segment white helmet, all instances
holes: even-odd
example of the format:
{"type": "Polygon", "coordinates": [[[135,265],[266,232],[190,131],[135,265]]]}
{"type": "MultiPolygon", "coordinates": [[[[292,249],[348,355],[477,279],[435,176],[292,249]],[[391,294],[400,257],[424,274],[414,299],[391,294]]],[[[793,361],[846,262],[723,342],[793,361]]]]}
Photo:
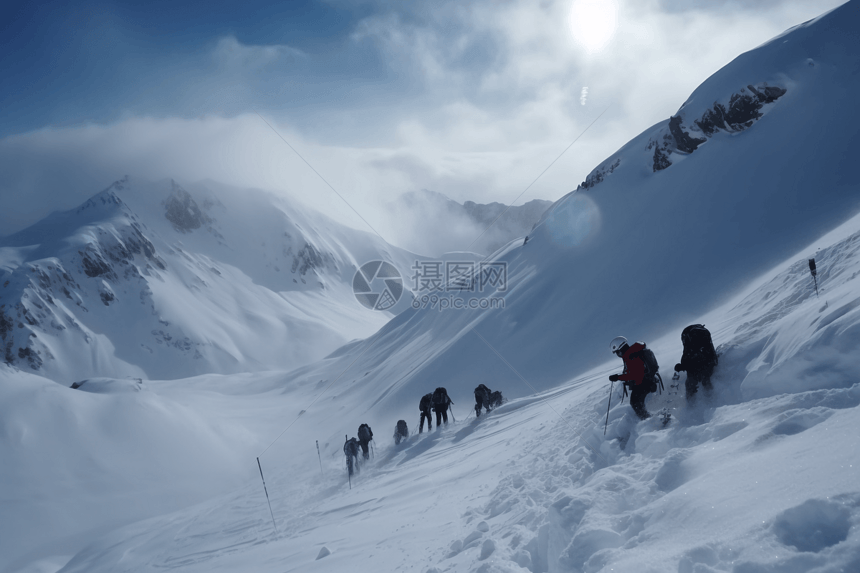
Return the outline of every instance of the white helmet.
{"type": "Polygon", "coordinates": [[[626,338],[622,336],[618,336],[612,340],[610,344],[611,352],[616,354],[622,349],[627,346],[628,346],[628,342],[626,338]]]}

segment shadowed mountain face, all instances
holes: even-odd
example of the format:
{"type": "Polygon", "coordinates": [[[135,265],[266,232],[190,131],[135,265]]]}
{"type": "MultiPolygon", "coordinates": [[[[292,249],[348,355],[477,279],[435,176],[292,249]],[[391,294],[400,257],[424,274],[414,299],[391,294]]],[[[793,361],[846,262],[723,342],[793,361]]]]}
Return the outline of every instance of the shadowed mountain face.
{"type": "Polygon", "coordinates": [[[514,239],[525,237],[553,202],[537,199],[518,206],[508,206],[497,202],[481,204],[470,201],[461,204],[438,192],[423,190],[404,194],[389,206],[401,226],[399,235],[407,237],[403,247],[435,256],[447,252],[467,250],[488,256],[514,239]]]}

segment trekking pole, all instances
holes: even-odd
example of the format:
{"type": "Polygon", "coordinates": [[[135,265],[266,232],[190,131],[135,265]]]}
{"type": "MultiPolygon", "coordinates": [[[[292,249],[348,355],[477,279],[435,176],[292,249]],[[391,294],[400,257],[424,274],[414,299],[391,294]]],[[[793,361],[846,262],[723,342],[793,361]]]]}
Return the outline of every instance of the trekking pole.
{"type": "Polygon", "coordinates": [[[321,456],[318,443],[318,439],[316,442],[316,446],[318,453],[318,457],[320,465],[321,472],[324,476],[321,463],[321,456]]]}
{"type": "Polygon", "coordinates": [[[608,419],[611,402],[611,397],[614,385],[614,382],[611,382],[611,387],[609,397],[609,401],[607,407],[606,421],[605,424],[604,434],[605,436],[607,430],[608,424],[608,419]]]}
{"type": "Polygon", "coordinates": [[[452,421],[455,423],[456,423],[456,419],[454,416],[453,409],[451,408],[451,404],[448,405],[448,409],[450,412],[452,417],[452,421]]]}
{"type": "MultiPolygon", "coordinates": [[[[351,457],[348,453],[346,457],[346,458],[348,474],[348,477],[349,487],[351,491],[351,480],[352,468],[355,464],[355,462],[351,462],[351,457]]],[[[345,443],[348,442],[348,435],[345,435],[345,443]]]]}
{"type": "Polygon", "coordinates": [[[273,522],[273,526],[276,532],[278,532],[276,524],[274,518],[266,486],[265,481],[263,474],[259,457],[257,457],[258,467],[260,471],[262,481],[264,486],[264,490],[267,500],[268,506],[269,504],[270,513],[273,522]]]}

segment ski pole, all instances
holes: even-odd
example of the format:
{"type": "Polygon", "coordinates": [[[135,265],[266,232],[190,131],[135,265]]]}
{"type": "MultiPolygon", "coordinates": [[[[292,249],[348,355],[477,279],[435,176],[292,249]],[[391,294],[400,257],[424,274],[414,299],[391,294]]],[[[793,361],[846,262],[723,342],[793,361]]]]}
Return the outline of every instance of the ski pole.
{"type": "Polygon", "coordinates": [[[264,490],[267,500],[268,506],[269,504],[270,513],[273,522],[273,526],[276,532],[278,532],[276,524],[274,518],[266,486],[265,481],[263,474],[259,457],[257,457],[258,467],[260,471],[262,481],[264,486],[264,490]]]}
{"type": "Polygon", "coordinates": [[[318,439],[316,442],[316,446],[318,453],[318,457],[320,465],[321,473],[322,474],[323,472],[321,462],[321,456],[318,443],[318,439]]]}
{"type": "Polygon", "coordinates": [[[607,430],[608,424],[608,419],[611,402],[611,397],[614,385],[614,382],[611,382],[611,387],[609,397],[609,401],[607,407],[606,421],[605,424],[604,434],[605,436],[607,430]]]}
{"type": "Polygon", "coordinates": [[[455,423],[456,423],[456,419],[454,416],[453,409],[451,408],[451,404],[448,405],[448,409],[450,412],[452,417],[452,421],[455,423]]]}
{"type": "MultiPolygon", "coordinates": [[[[351,491],[351,481],[352,467],[354,464],[349,453],[347,452],[346,457],[348,476],[349,487],[351,491]]],[[[348,435],[345,435],[345,443],[349,442],[348,441],[348,435]]]]}

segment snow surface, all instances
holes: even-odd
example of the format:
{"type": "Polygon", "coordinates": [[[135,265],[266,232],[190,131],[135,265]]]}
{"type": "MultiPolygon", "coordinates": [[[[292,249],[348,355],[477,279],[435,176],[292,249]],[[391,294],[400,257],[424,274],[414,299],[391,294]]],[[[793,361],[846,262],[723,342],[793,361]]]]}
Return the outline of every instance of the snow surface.
{"type": "MultiPolygon", "coordinates": [[[[650,130],[612,156],[621,161],[600,183],[557,202],[525,245],[514,241],[494,255],[510,266],[505,309],[492,311],[405,310],[367,340],[350,343],[320,361],[289,372],[208,374],[181,380],[110,380],[101,375],[75,390],[0,364],[0,567],[8,571],[387,571],[503,573],[596,571],[788,573],[860,571],[860,380],[853,366],[860,341],[860,236],[857,111],[846,96],[857,92],[860,4],[854,1],[735,60],[699,88],[684,107],[686,121],[747,85],[770,81],[788,90],[759,120],[739,133],[718,132],[692,154],[673,153],[670,167],[651,171],[650,130]],[[615,387],[604,435],[610,375],[622,366],[608,351],[608,341],[619,333],[646,340],[661,363],[667,392],[648,397],[647,408],[673,412],[665,429],[656,417],[639,423],[615,387]],[[680,330],[692,321],[707,324],[721,353],[713,397],[690,407],[671,378],[671,367],[681,356],[680,330]],[[449,387],[458,421],[393,446],[394,423],[402,417],[415,432],[418,397],[440,384],[449,387]],[[364,421],[375,428],[375,454],[349,486],[343,464],[342,440],[364,421]],[[471,390],[480,382],[504,391],[511,401],[480,419],[473,417],[471,390]],[[818,263],[820,295],[816,297],[805,261],[814,255],[818,263]],[[258,458],[265,473],[271,515],[257,465],[258,458]]],[[[2,255],[12,264],[32,255],[19,247],[2,255]]]]}
{"type": "MultiPolygon", "coordinates": [[[[19,497],[39,496],[55,522],[66,511],[80,520],[78,531],[100,522],[98,540],[59,555],[55,539],[27,558],[64,566],[63,571],[144,571],[180,568],[185,571],[626,571],[855,571],[860,563],[860,382],[854,372],[843,372],[841,358],[860,345],[860,307],[856,280],[860,273],[860,215],[803,251],[817,249],[822,291],[816,298],[804,259],[792,258],[759,279],[749,294],[705,316],[721,352],[712,400],[689,410],[670,384],[671,363],[682,354],[678,332],[654,342],[668,392],[648,397],[648,409],[671,408],[675,417],[665,429],[656,418],[639,423],[616,390],[604,437],[608,375],[621,365],[614,359],[554,390],[511,401],[477,420],[464,403],[454,409],[459,421],[420,435],[413,435],[398,447],[392,443],[393,423],[375,425],[375,456],[348,487],[340,449],[343,427],[327,415],[332,408],[342,418],[355,408],[333,399],[307,412],[284,438],[261,457],[278,531],[274,530],[253,456],[249,456],[321,391],[318,386],[286,390],[279,376],[202,377],[182,382],[144,382],[139,392],[128,394],[127,383],[106,394],[84,393],[5,369],[3,389],[5,484],[33,475],[28,488],[13,487],[19,497]],[[220,486],[225,492],[191,507],[113,530],[104,521],[160,513],[151,503],[194,502],[220,486]],[[60,459],[34,460],[31,451],[63,455],[60,459]],[[320,439],[321,462],[316,459],[314,439],[320,439]],[[66,475],[59,481],[50,468],[62,468],[66,475]]],[[[42,504],[21,503],[2,538],[16,538],[42,504]]],[[[39,538],[49,539],[53,530],[39,523],[39,538]]]]}

